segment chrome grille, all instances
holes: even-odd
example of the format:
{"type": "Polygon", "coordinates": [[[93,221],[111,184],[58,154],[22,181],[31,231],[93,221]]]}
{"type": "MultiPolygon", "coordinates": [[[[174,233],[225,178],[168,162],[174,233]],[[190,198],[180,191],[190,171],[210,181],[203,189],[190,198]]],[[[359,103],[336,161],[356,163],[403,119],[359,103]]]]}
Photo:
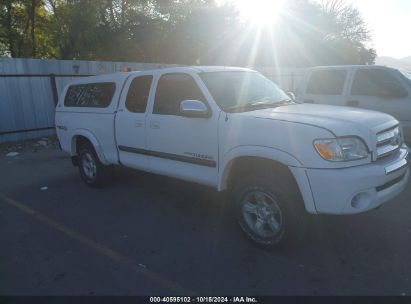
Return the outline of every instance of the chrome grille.
{"type": "Polygon", "coordinates": [[[401,147],[402,143],[402,138],[400,130],[398,126],[381,132],[377,134],[377,145],[376,149],[377,153],[377,159],[382,158],[390,155],[395,152],[401,147]]]}

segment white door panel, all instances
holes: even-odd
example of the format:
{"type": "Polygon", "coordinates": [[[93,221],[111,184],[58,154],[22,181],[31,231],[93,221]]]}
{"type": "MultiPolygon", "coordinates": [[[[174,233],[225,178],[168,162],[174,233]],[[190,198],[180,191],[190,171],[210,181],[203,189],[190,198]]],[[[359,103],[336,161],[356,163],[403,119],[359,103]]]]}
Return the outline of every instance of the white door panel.
{"type": "Polygon", "coordinates": [[[120,103],[115,122],[116,136],[120,162],[126,166],[138,169],[149,170],[148,158],[145,154],[146,144],[146,110],[149,99],[149,95],[153,77],[149,74],[141,74],[128,80],[124,88],[124,92],[120,100],[120,103]]]}
{"type": "Polygon", "coordinates": [[[145,140],[145,128],[144,124],[145,116],[144,114],[131,113],[123,110],[117,113],[116,124],[117,144],[119,151],[119,158],[122,165],[138,169],[148,169],[148,160],[146,155],[137,153],[139,149],[146,149],[145,140]]]}
{"type": "Polygon", "coordinates": [[[155,97],[153,113],[148,116],[147,125],[147,147],[149,155],[149,162],[150,168],[154,172],[213,186],[216,185],[218,170],[218,120],[219,112],[214,111],[209,118],[189,117],[182,117],[179,112],[179,104],[184,99],[195,99],[200,100],[207,104],[204,95],[193,78],[187,74],[165,74],[159,81],[159,95],[155,97]],[[183,88],[179,88],[179,81],[190,84],[183,88]]]}
{"type": "Polygon", "coordinates": [[[213,118],[191,118],[169,115],[152,115],[150,119],[150,127],[147,131],[148,141],[148,148],[152,155],[149,160],[151,169],[155,172],[185,179],[189,179],[201,183],[205,183],[209,185],[214,185],[216,181],[217,171],[218,146],[217,143],[217,117],[213,118]]]}

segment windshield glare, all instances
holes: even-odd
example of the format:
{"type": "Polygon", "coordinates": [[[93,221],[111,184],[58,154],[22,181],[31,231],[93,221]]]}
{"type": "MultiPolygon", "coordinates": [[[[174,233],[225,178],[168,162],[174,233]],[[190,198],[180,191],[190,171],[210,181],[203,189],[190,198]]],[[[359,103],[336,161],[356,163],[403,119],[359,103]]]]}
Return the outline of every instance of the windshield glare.
{"type": "Polygon", "coordinates": [[[242,109],[248,106],[251,106],[249,110],[252,110],[252,106],[275,106],[282,102],[290,100],[290,98],[274,83],[257,72],[247,72],[237,71],[229,72],[226,71],[222,72],[208,72],[200,74],[200,76],[204,82],[214,99],[221,109],[229,112],[238,109],[242,109]]]}
{"type": "Polygon", "coordinates": [[[400,71],[402,75],[406,77],[407,79],[411,81],[411,72],[410,72],[406,70],[401,69],[398,71],[400,71]]]}

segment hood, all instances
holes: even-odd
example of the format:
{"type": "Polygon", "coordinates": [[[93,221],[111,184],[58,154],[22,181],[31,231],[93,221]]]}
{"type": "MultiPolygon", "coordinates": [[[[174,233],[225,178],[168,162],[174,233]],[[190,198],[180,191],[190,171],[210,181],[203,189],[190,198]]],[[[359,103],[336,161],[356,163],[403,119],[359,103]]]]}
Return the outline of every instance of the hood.
{"type": "Polygon", "coordinates": [[[372,140],[376,133],[394,126],[399,123],[393,117],[387,114],[374,111],[356,108],[345,107],[324,105],[302,104],[290,104],[292,105],[281,106],[277,108],[271,108],[241,113],[244,115],[251,116],[258,119],[267,119],[280,120],[320,127],[328,130],[338,136],[345,136],[354,135],[359,136],[366,140],[372,140]]]}

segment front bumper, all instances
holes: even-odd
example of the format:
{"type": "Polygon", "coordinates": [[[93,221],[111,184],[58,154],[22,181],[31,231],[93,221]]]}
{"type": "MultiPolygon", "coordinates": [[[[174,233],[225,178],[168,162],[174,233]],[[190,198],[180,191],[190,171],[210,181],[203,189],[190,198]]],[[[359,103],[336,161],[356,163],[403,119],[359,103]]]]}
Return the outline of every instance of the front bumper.
{"type": "Polygon", "coordinates": [[[303,180],[302,175],[308,180],[304,184],[308,184],[310,189],[311,193],[307,193],[307,187],[299,187],[307,207],[312,201],[315,211],[308,207],[307,210],[313,213],[330,214],[352,214],[364,212],[375,208],[392,199],[401,193],[407,185],[410,176],[409,159],[410,155],[405,145],[395,156],[385,160],[381,160],[368,165],[338,169],[302,169],[297,182],[303,180]]]}

